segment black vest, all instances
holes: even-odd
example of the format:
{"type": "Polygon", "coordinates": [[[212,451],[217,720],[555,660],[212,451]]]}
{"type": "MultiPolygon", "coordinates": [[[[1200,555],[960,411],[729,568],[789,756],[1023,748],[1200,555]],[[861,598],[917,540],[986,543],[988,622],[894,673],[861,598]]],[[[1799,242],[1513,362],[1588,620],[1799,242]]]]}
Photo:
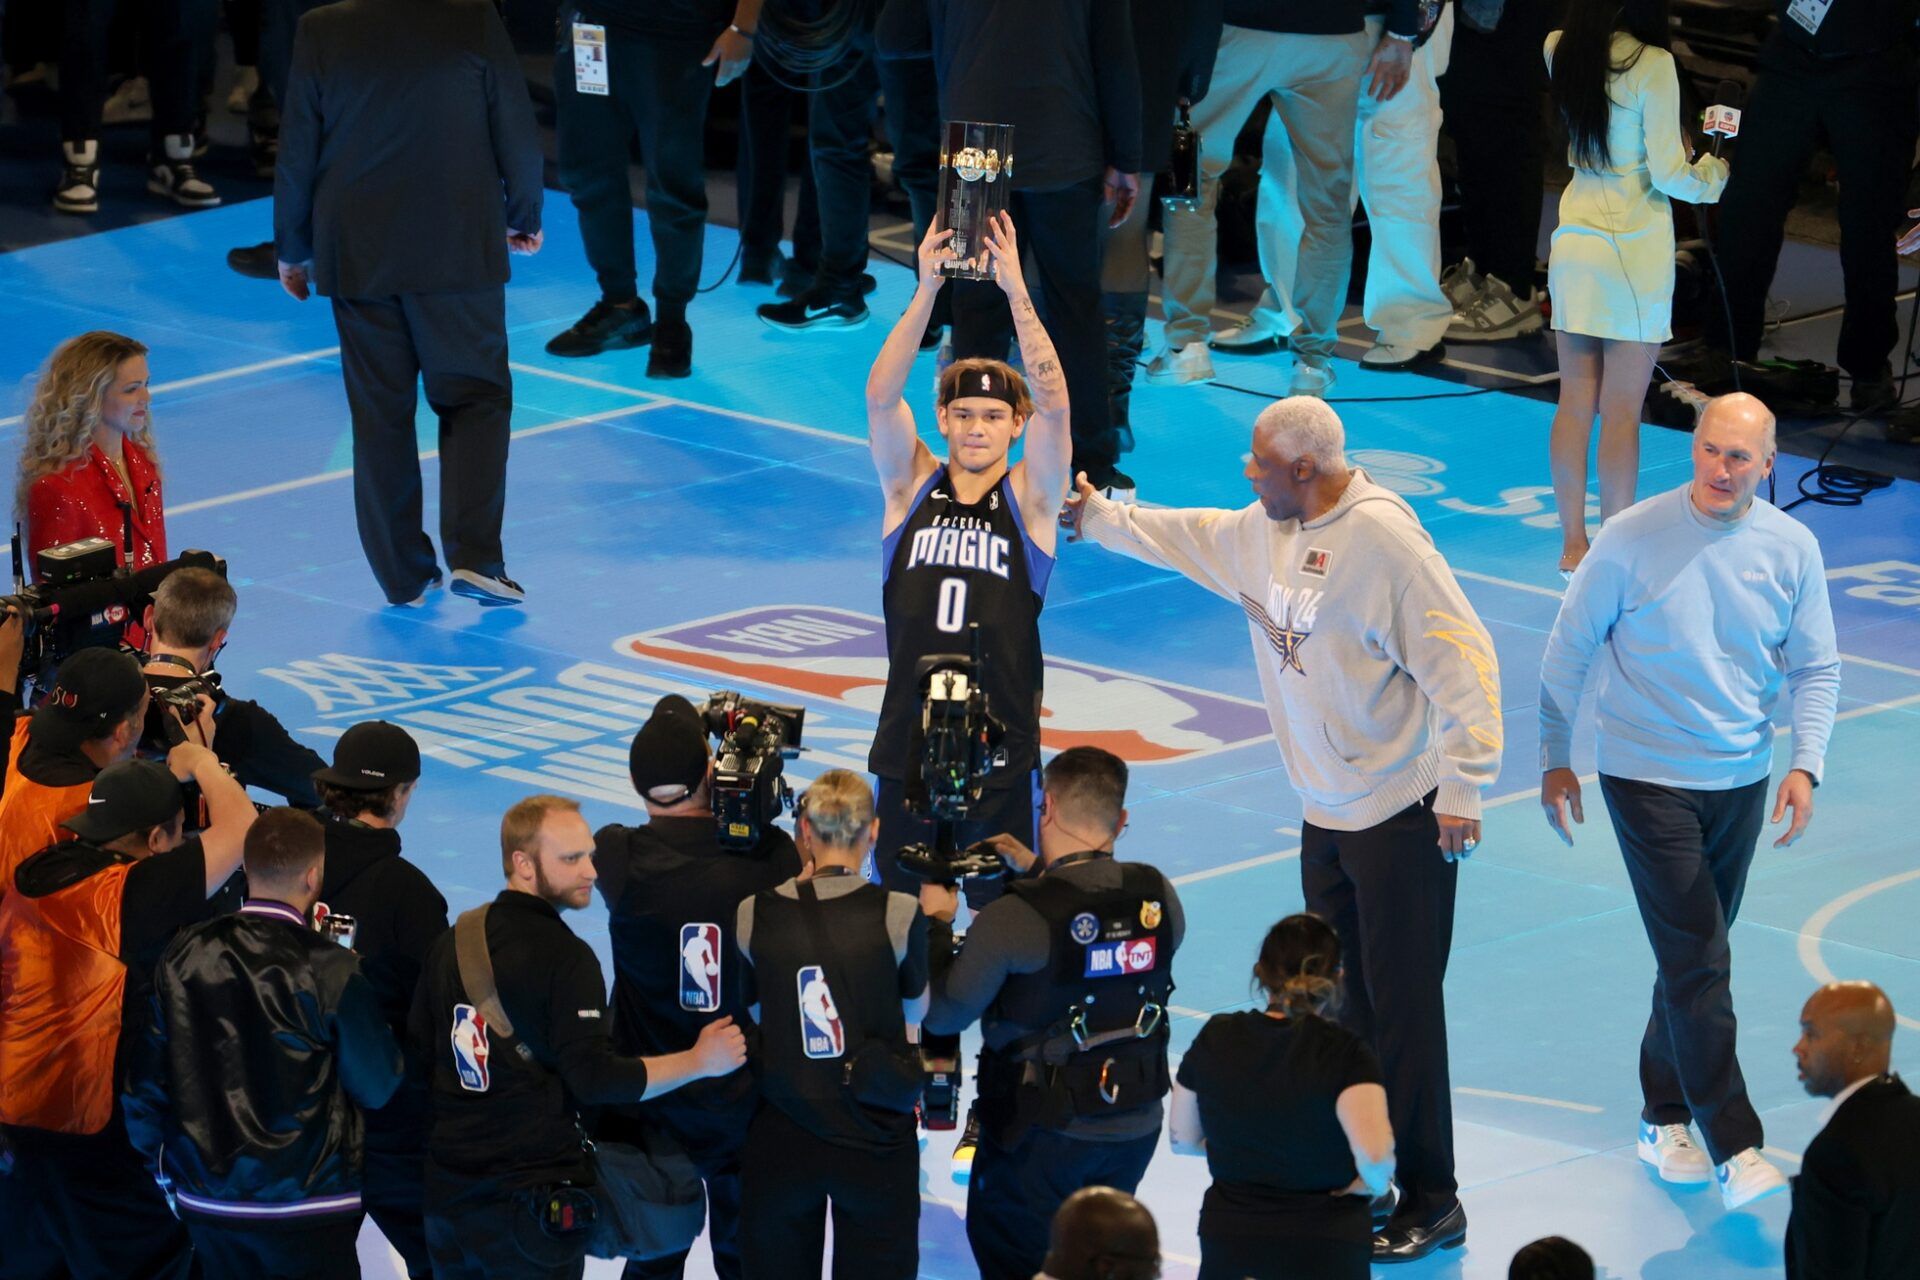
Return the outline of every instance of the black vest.
{"type": "Polygon", "coordinates": [[[877,1149],[915,1140],[914,1116],[863,1107],[848,1096],[848,1074],[856,1053],[869,1041],[879,1041],[902,1055],[908,1054],[898,962],[887,928],[888,891],[865,883],[843,897],[815,898],[803,884],[799,900],[769,889],[755,896],[750,949],[759,1001],[761,1052],[754,1062],[764,1098],[810,1132],[839,1145],[877,1149]]]}
{"type": "Polygon", "coordinates": [[[1075,1118],[1109,1115],[1153,1104],[1169,1090],[1167,1002],[1171,998],[1174,945],[1164,903],[1165,879],[1147,864],[1120,863],[1121,885],[1094,891],[1054,874],[1012,882],[1007,888],[1041,916],[1048,932],[1049,958],[1042,970],[1008,977],[993,1004],[997,1016],[1027,1032],[998,1050],[983,1050],[979,1086],[983,1123],[994,1126],[1009,1146],[1027,1126],[1057,1129],[1075,1118]]]}

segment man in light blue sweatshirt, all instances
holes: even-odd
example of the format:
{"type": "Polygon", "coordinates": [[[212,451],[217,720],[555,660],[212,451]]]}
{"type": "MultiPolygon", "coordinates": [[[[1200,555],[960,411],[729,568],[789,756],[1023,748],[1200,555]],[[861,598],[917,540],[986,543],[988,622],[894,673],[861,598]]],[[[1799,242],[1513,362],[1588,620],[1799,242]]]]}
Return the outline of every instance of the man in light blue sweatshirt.
{"type": "Polygon", "coordinates": [[[1597,664],[1596,714],[1600,783],[1659,969],[1639,1062],[1644,1104],[1636,1151],[1673,1184],[1717,1181],[1728,1210],[1785,1189],[1787,1180],[1759,1154],[1764,1138],[1736,1057],[1728,938],[1763,823],[1773,752],[1773,715],[1784,686],[1791,700],[1792,751],[1771,812],[1776,825],[1792,809],[1792,823],[1775,847],[1793,844],[1809,823],[1837,705],[1840,664],[1820,549],[1807,528],[1754,495],[1775,457],[1773,414],[1754,396],[1718,397],[1703,414],[1693,440],[1693,475],[1688,484],[1641,502],[1605,523],[1567,591],[1543,658],[1540,696],[1541,802],[1552,827],[1571,846],[1570,821],[1583,822],[1580,782],[1570,766],[1573,720],[1590,668],[1597,664]],[[1697,1122],[1706,1153],[1691,1140],[1688,1122],[1697,1122]]]}

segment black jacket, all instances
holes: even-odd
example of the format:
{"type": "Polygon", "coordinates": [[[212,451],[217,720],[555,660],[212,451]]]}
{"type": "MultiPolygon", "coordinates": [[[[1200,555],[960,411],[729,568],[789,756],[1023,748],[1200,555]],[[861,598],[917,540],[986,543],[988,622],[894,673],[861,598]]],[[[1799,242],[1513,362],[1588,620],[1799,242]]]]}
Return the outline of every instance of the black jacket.
{"type": "Polygon", "coordinates": [[[1792,1208],[1784,1249],[1788,1280],[1910,1280],[1920,1272],[1920,1153],[1920,1104],[1896,1074],[1865,1085],[1847,1100],[1807,1148],[1799,1175],[1793,1179],[1792,1208]]]}
{"type": "Polygon", "coordinates": [[[281,128],[275,183],[275,234],[281,261],[313,264],[314,283],[321,293],[349,299],[502,286],[510,276],[505,231],[535,232],[541,229],[542,155],[526,85],[508,34],[491,0],[343,0],[310,10],[299,23],[281,128]]]}
{"type": "Polygon", "coordinates": [[[401,1057],[353,954],[311,929],[293,907],[251,898],[238,913],[187,929],[165,952],[156,971],[148,1025],[133,1062],[125,1106],[128,1132],[138,1150],[159,1158],[182,1214],[235,1222],[296,1221],[361,1211],[362,1109],[386,1104],[401,1079],[401,1057]]]}
{"type": "MultiPolygon", "coordinates": [[[[311,748],[295,739],[272,713],[257,703],[226,695],[215,705],[215,733],[211,749],[243,786],[257,787],[284,798],[291,806],[306,809],[318,808],[321,801],[311,775],[326,766],[326,761],[311,748]]],[[[147,674],[151,687],[164,688],[186,683],[191,677],[147,674]]]]}

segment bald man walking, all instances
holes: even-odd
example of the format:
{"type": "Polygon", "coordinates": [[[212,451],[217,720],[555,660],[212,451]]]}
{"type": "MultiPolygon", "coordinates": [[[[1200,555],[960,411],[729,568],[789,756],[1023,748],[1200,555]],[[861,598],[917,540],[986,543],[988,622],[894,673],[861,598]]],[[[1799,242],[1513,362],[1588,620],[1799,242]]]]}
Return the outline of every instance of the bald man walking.
{"type": "Polygon", "coordinates": [[[1787,1280],[1888,1280],[1913,1276],[1920,1256],[1920,1118],[1920,1104],[1890,1067],[1896,1015],[1884,992],[1870,982],[1830,982],[1808,998],[1800,1018],[1801,1035],[1793,1050],[1807,1093],[1832,1099],[1823,1127],[1806,1150],[1800,1174],[1793,1180],[1793,1206],[1786,1237],[1785,1259],[1787,1280]]]}
{"type": "Polygon", "coordinates": [[[1755,397],[1736,393],[1710,403],[1693,435],[1693,476],[1685,484],[1640,502],[1606,522],[1568,587],[1543,658],[1539,703],[1543,807],[1550,825],[1571,846],[1572,825],[1583,821],[1581,784],[1571,765],[1573,721],[1590,670],[1599,667],[1595,698],[1600,783],[1657,965],[1651,1013],[1639,1052],[1643,1106],[1636,1150],[1670,1184],[1718,1182],[1725,1208],[1736,1209],[1787,1187],[1783,1175],[1759,1153],[1764,1137],[1737,1059],[1728,938],[1763,824],[1774,743],[1773,716],[1784,692],[1792,706],[1791,762],[1773,803],[1772,822],[1794,817],[1775,847],[1790,846],[1808,826],[1837,705],[1840,665],[1820,548],[1807,528],[1755,495],[1775,460],[1773,415],[1755,397]],[[1694,1145],[1688,1122],[1696,1123],[1707,1152],[1694,1145]]]}
{"type": "Polygon", "coordinates": [[[1498,669],[1492,641],[1426,531],[1405,501],[1345,462],[1343,424],[1324,401],[1303,395],[1271,403],[1257,418],[1245,476],[1256,500],[1242,509],[1147,509],[1118,504],[1094,492],[1082,477],[1068,513],[1086,538],[1134,558],[1176,570],[1245,611],[1274,736],[1303,809],[1301,869],[1306,905],[1337,929],[1346,959],[1342,1022],[1373,1046],[1381,1061],[1398,1155],[1398,1202],[1375,1242],[1375,1262],[1408,1262],[1465,1240],[1466,1218],[1456,1194],[1442,980],[1450,954],[1458,859],[1472,853],[1480,837],[1481,792],[1497,778],[1503,737],[1498,669]]]}

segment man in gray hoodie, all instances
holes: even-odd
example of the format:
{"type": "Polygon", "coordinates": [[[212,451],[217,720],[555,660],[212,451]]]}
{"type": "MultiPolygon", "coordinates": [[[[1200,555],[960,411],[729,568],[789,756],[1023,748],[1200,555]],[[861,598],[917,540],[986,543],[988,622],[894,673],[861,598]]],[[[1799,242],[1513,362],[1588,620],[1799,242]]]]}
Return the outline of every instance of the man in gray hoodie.
{"type": "Polygon", "coordinates": [[[1409,1261],[1464,1242],[1466,1224],[1455,1181],[1442,981],[1450,951],[1458,859],[1470,855],[1479,840],[1481,792],[1497,778],[1503,737],[1498,669],[1492,641],[1411,507],[1344,460],[1344,429],[1332,408],[1312,397],[1292,397],[1269,405],[1257,419],[1245,474],[1258,500],[1242,509],[1148,509],[1118,505],[1081,483],[1068,508],[1081,536],[1138,559],[1175,570],[1245,610],[1274,735],[1304,811],[1301,863],[1306,906],[1335,925],[1347,958],[1342,1020],[1372,1043],[1383,1065],[1398,1156],[1399,1201],[1375,1245],[1376,1262],[1409,1261]]]}

